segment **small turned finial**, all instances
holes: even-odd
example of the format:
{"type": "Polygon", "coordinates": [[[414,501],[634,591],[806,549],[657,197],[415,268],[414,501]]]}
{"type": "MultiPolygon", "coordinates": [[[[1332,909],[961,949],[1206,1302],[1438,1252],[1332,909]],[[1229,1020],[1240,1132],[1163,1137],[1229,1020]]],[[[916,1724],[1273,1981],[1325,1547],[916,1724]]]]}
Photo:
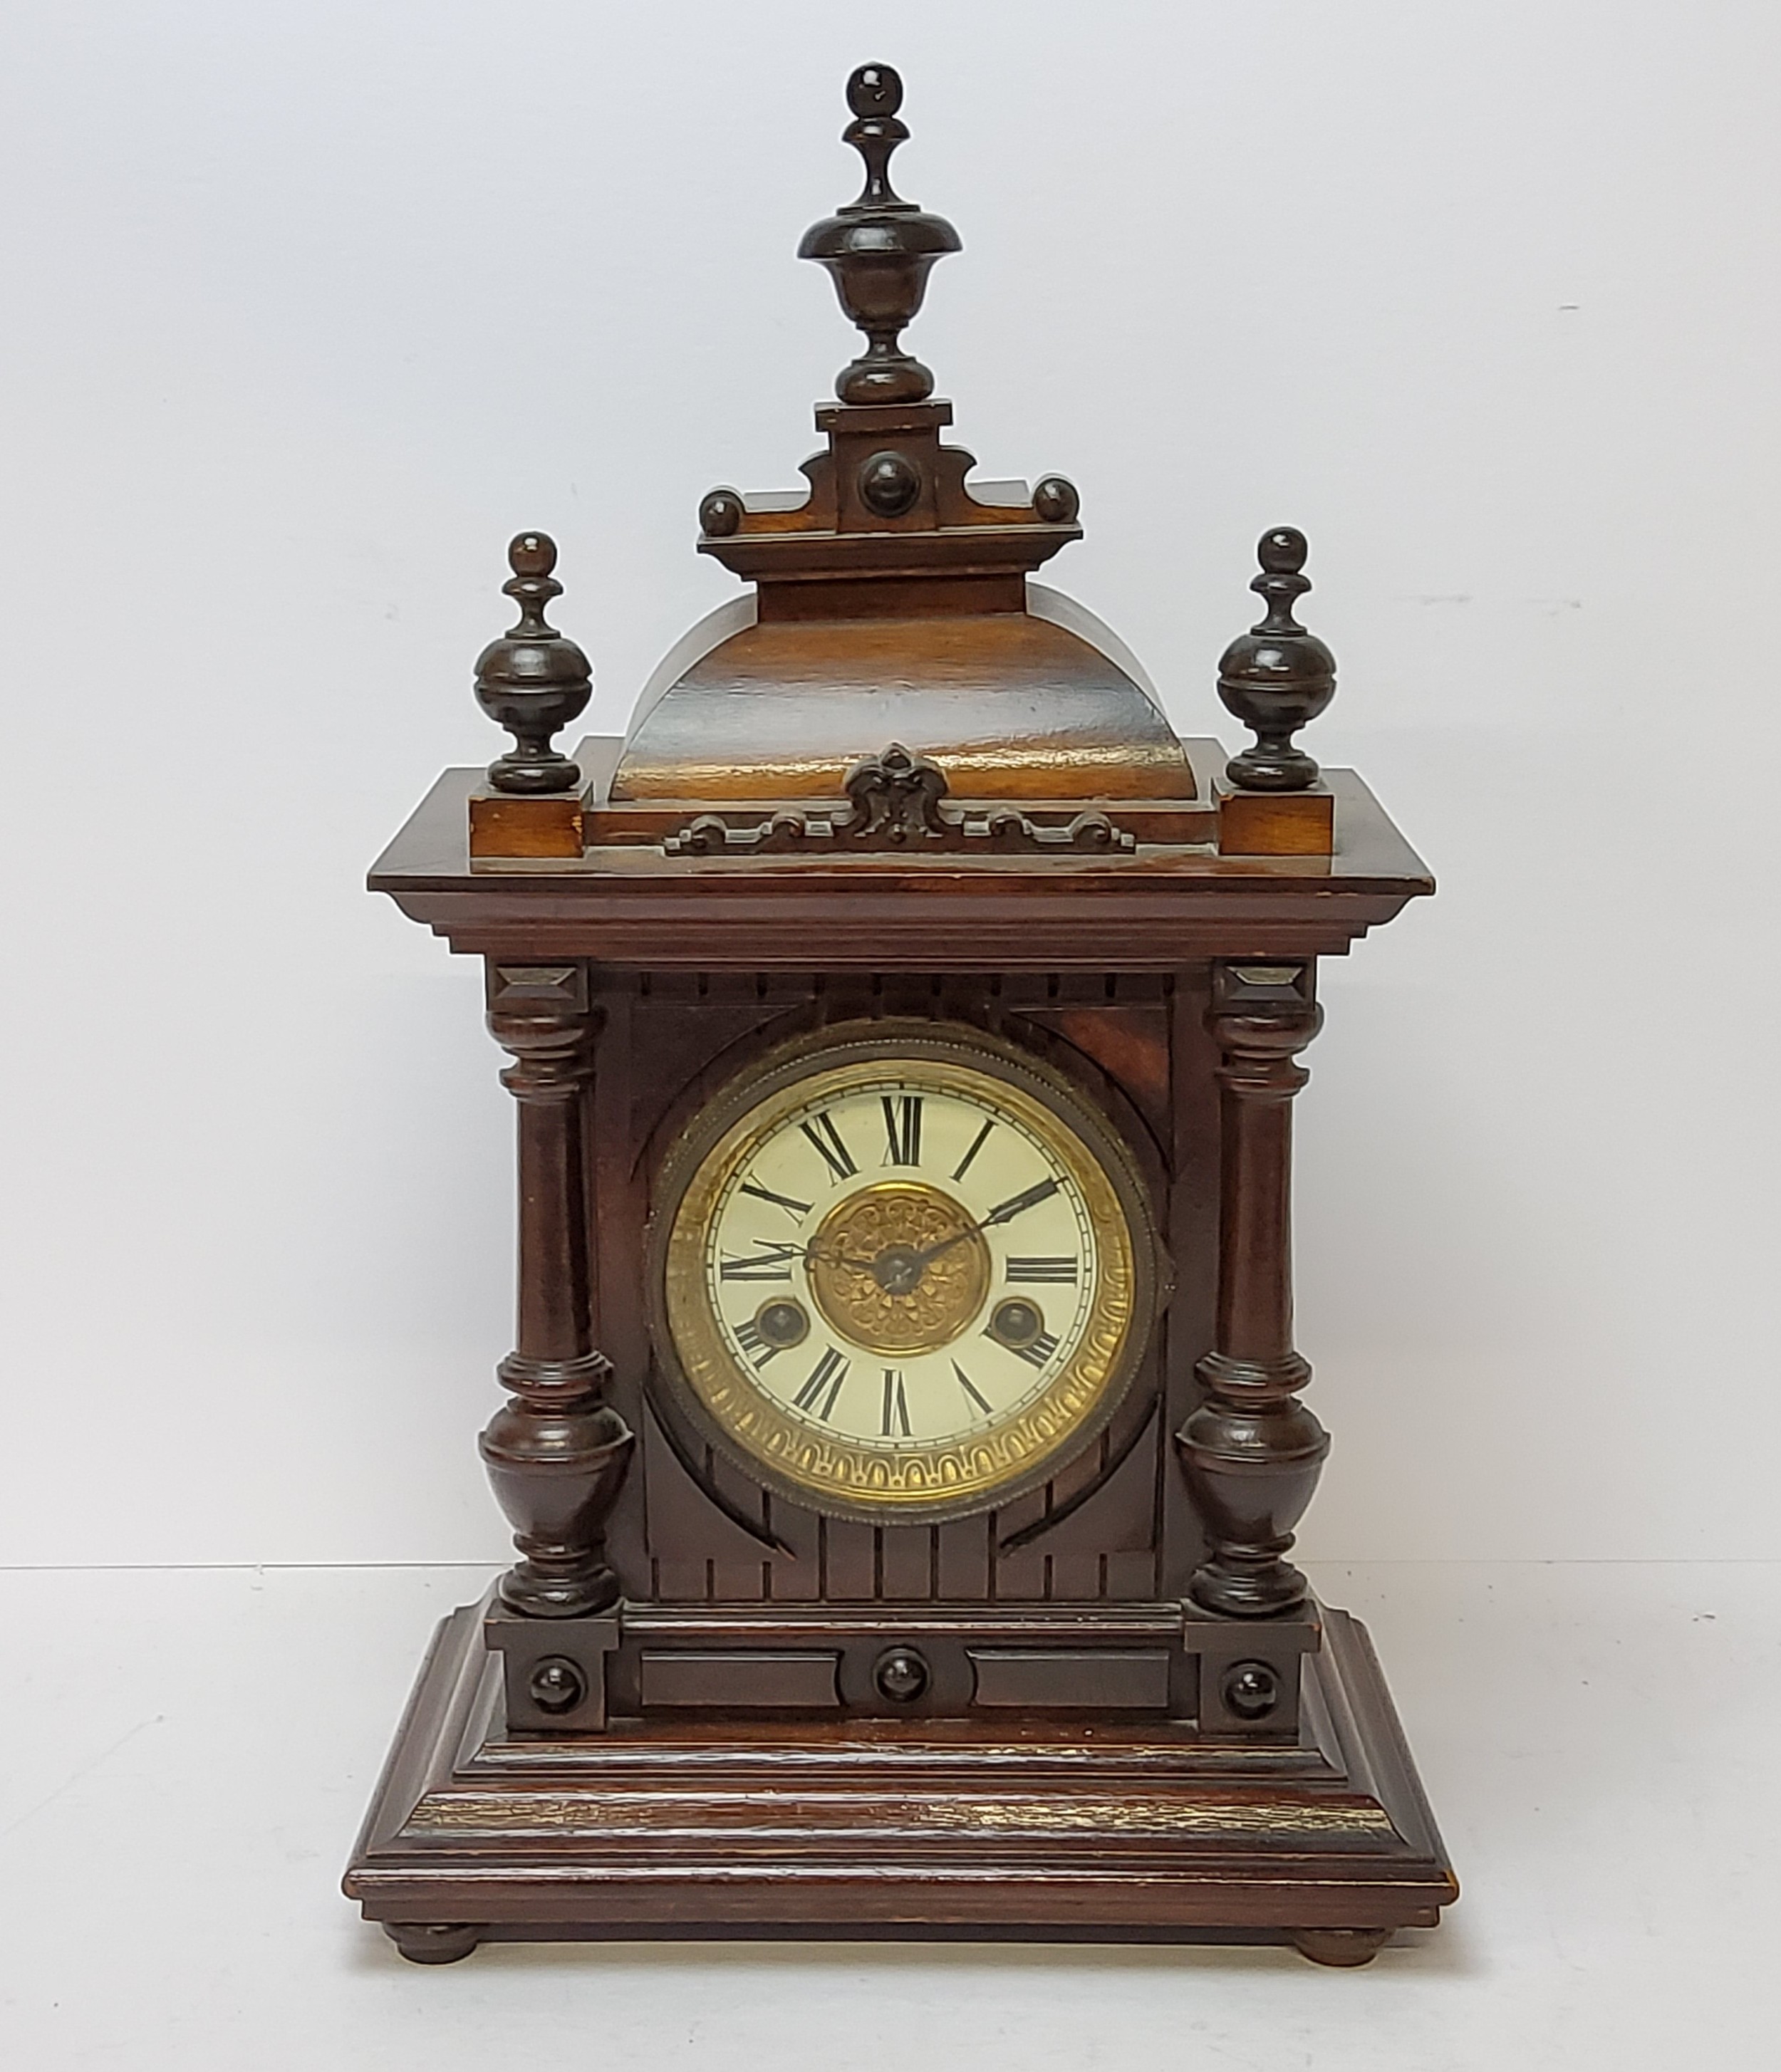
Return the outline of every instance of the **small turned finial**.
{"type": "Polygon", "coordinates": [[[554,541],[540,532],[516,535],[507,551],[512,576],[502,590],[518,604],[520,617],[505,635],[487,646],[476,662],[475,695],[484,712],[514,736],[516,747],[489,766],[488,780],[497,790],[516,794],[550,794],[573,790],[582,780],[579,767],[551,746],[553,734],[582,713],[592,692],[590,664],[582,648],[549,625],[544,615],[548,604],[563,592],[552,574],[557,558],[554,541]]]}
{"type": "Polygon", "coordinates": [[[1230,759],[1226,775],[1240,788],[1266,792],[1306,790],[1319,775],[1316,761],[1294,745],[1292,735],[1323,711],[1335,694],[1335,657],[1322,641],[1308,632],[1294,617],[1294,602],[1313,586],[1302,572],[1308,552],[1306,536],[1295,528],[1280,526],[1264,534],[1257,549],[1261,572],[1248,586],[1267,603],[1265,619],[1232,643],[1220,660],[1218,689],[1222,702],[1257,737],[1253,745],[1230,759]]]}
{"type": "Polygon", "coordinates": [[[899,347],[899,335],[922,306],[928,272],[936,258],[961,249],[961,240],[950,223],[898,196],[890,184],[889,158],[910,133],[898,115],[903,94],[900,76],[888,65],[867,64],[857,68],[848,80],[847,99],[855,119],[843,133],[843,140],[859,150],[866,169],[860,196],[804,233],[797,256],[817,261],[829,269],[844,312],[868,338],[867,351],[837,376],[835,393],[844,404],[920,402],[932,393],[932,372],[899,347]]]}
{"type": "Polygon", "coordinates": [[[856,68],[846,84],[846,99],[855,119],[843,133],[843,140],[859,151],[866,167],[866,181],[860,195],[849,208],[848,213],[893,208],[901,211],[914,207],[897,197],[889,182],[888,165],[893,152],[911,134],[899,117],[903,90],[900,76],[890,67],[869,64],[856,68]]]}

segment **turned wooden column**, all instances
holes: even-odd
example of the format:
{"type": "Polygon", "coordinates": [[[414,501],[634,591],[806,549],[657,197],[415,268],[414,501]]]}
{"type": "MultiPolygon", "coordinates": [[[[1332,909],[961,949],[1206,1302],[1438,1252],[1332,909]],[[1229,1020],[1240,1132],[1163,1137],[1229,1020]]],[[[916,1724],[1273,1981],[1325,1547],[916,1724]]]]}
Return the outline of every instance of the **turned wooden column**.
{"type": "Polygon", "coordinates": [[[1315,1486],[1330,1439],[1314,1415],[1296,1399],[1312,1370],[1294,1346],[1290,1234],[1291,1100],[1310,1076],[1295,1059],[1321,1026],[1312,964],[1215,964],[1208,1023],[1221,1049],[1221,1194],[1215,1345],[1195,1367],[1207,1396],[1176,1435],[1179,1458],[1212,1550],[1190,1585],[1192,1597],[1207,1610],[1242,1617],[1290,1611],[1307,1595],[1304,1577],[1283,1558],[1315,1486]]]}
{"type": "Polygon", "coordinates": [[[513,1610],[547,1617],[578,1617],[606,1609],[619,1597],[619,1581],[603,1559],[603,1527],[635,1442],[620,1416],[602,1399],[611,1363],[591,1346],[588,1197],[584,1167],[583,1101],[590,1074],[592,1027],[582,966],[521,967],[490,964],[487,974],[489,1029],[516,1061],[501,1076],[518,1103],[518,1287],[516,1346],[496,1371],[514,1399],[498,1412],[480,1437],[480,1451],[522,1559],[500,1579],[500,1596],[513,1610]]]}

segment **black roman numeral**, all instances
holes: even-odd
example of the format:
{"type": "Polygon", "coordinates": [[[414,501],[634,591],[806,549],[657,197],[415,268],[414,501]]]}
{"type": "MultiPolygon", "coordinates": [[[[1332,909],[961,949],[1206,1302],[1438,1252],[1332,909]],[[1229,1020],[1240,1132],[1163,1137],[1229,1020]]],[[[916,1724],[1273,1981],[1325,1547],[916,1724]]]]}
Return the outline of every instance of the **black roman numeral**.
{"type": "Polygon", "coordinates": [[[983,1413],[989,1415],[991,1412],[991,1405],[974,1385],[957,1361],[954,1360],[952,1363],[955,1375],[963,1391],[983,1413]]]}
{"type": "Polygon", "coordinates": [[[763,1368],[783,1347],[771,1343],[759,1330],[753,1320],[747,1320],[733,1326],[734,1336],[757,1369],[763,1368]]]}
{"type": "Polygon", "coordinates": [[[996,1207],[982,1221],[981,1228],[1002,1223],[1057,1194],[1061,1185],[1056,1178],[1050,1178],[1037,1183],[996,1207]]]}
{"type": "Polygon", "coordinates": [[[792,1278],[789,1261],[799,1254],[800,1247],[765,1242],[763,1250],[746,1257],[732,1255],[720,1261],[719,1278],[723,1281],[785,1282],[792,1278]]]}
{"type": "Polygon", "coordinates": [[[883,1374],[883,1389],[881,1430],[882,1436],[911,1437],[911,1428],[905,1394],[903,1375],[898,1370],[884,1370],[883,1374]]]}
{"type": "Polygon", "coordinates": [[[841,1388],[849,1371],[849,1363],[833,1347],[826,1349],[793,1400],[796,1408],[806,1411],[814,1410],[818,1417],[826,1422],[832,1415],[841,1388]]]}
{"type": "Polygon", "coordinates": [[[993,1118],[985,1121],[951,1176],[954,1182],[961,1180],[977,1157],[995,1126],[993,1118]]]}
{"type": "Polygon", "coordinates": [[[881,1096],[888,1142],[886,1163],[895,1166],[914,1166],[920,1165],[923,1097],[918,1095],[905,1095],[896,1099],[888,1095],[881,1096]]]}
{"type": "Polygon", "coordinates": [[[800,1129],[829,1170],[833,1182],[837,1182],[856,1174],[858,1170],[836,1127],[832,1116],[825,1113],[800,1123],[800,1129]]]}
{"type": "Polygon", "coordinates": [[[1042,1331],[1029,1343],[1019,1346],[1009,1346],[1007,1349],[1035,1368],[1041,1369],[1057,1350],[1058,1340],[1051,1334],[1042,1331]]]}
{"type": "Polygon", "coordinates": [[[812,1203],[802,1202],[751,1182],[742,1182],[739,1187],[738,1192],[782,1207],[796,1221],[808,1215],[812,1207],[812,1203]]]}
{"type": "Polygon", "coordinates": [[[1004,1276],[1009,1282],[1045,1283],[1076,1285],[1079,1278],[1080,1261],[1073,1256],[1039,1257],[1010,1256],[1006,1262],[1004,1276]]]}

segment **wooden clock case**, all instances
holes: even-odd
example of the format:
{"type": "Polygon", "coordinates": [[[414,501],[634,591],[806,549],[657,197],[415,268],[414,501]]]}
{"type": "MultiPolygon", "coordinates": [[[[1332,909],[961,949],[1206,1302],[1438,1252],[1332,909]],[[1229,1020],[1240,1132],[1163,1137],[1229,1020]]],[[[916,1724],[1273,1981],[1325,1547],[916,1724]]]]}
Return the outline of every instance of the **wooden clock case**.
{"type": "Polygon", "coordinates": [[[1318,1024],[1316,966],[1433,887],[1425,869],[1352,773],[1321,773],[1291,739],[1334,689],[1327,650],[1293,619],[1305,544],[1285,529],[1263,540],[1264,622],[1226,654],[1220,689],[1258,739],[1228,765],[1215,742],[1180,742],[1114,637],[1026,579],[1080,530],[1069,483],[972,488],[928,376],[896,339],[952,228],[895,196],[885,167],[902,130],[894,74],[866,67],[849,85],[866,191],[807,237],[870,343],[841,378],[803,499],[707,496],[700,545],[757,586],[671,656],[623,741],[591,739],[566,760],[550,742],[587,698],[586,658],[545,621],[555,550],[533,533],[512,549],[519,624],[481,659],[478,692],[516,742],[489,773],[448,771],[372,871],[372,885],[487,968],[488,1016],[519,1109],[519,1338],[482,1450],[523,1557],[485,1601],[446,1620],[425,1665],[345,1882],[408,1957],[443,1962],[500,1938],[844,1936],[1289,1941],[1325,1962],[1364,1963],[1396,1927],[1431,1925],[1456,1889],[1364,1631],[1312,1597],[1285,1556],[1327,1449],[1291,1338],[1289,1110],[1318,1024]],[[651,1323],[648,1232],[668,1149],[707,1103],[784,1044],[896,1022],[982,1031],[1063,1076],[1127,1145],[1161,1237],[1172,1288],[1112,1419],[1040,1489],[939,1523],[873,1525],[764,1489],[679,1412],[651,1323]]]}

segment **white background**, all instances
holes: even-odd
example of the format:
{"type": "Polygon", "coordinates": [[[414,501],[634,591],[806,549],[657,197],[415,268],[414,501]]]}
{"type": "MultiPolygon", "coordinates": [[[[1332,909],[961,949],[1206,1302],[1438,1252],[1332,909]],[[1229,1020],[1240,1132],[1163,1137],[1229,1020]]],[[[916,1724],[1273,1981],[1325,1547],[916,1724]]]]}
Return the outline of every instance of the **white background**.
{"type": "Polygon", "coordinates": [[[503,546],[516,528],[547,527],[562,546],[561,622],[597,662],[596,726],[616,730],[656,656],[733,582],[692,553],[696,500],[714,482],[788,487],[851,333],[797,235],[854,190],[841,84],[868,57],[903,68],[912,130],[898,181],[963,232],[913,335],[987,474],[1074,477],[1089,534],[1053,571],[1144,656],[1184,730],[1233,733],[1211,691],[1265,525],[1302,525],[1342,687],[1310,746],[1364,772],[1438,871],[1442,891],[1325,972],[1329,1022],[1301,1108],[1301,1333],[1337,1447],[1305,1544],[1323,1559],[1745,1559],[1780,1554],[1773,1482],[1775,569],[1780,16],[1772,6],[1601,0],[1134,4],[653,5],[429,0],[12,0],[0,24],[0,652],[5,711],[5,1448],[0,1450],[0,1560],[16,1564],[492,1560],[504,1542],[473,1454],[510,1330],[511,1122],[471,967],[361,890],[364,870],[442,764],[483,762],[503,744],[470,701],[471,659],[504,623],[503,546]]]}

